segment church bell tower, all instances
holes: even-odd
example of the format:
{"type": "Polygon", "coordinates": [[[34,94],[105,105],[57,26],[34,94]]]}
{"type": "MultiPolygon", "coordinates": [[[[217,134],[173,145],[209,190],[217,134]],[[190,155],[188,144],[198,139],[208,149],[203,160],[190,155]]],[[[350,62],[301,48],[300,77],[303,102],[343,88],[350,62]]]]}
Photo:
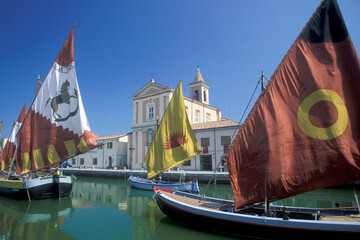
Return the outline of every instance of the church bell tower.
{"type": "Polygon", "coordinates": [[[195,78],[195,80],[191,83],[188,86],[190,90],[190,98],[192,99],[208,105],[209,105],[209,85],[204,81],[199,69],[198,67],[197,72],[195,78]]]}

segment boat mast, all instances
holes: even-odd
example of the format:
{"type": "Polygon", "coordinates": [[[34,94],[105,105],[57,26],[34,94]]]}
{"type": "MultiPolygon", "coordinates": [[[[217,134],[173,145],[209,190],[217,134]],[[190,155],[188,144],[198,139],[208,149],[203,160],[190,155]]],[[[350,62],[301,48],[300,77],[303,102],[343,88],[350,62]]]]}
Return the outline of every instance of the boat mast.
{"type": "MultiPolygon", "coordinates": [[[[17,138],[16,141],[16,146],[15,151],[11,160],[10,169],[9,168],[8,180],[10,177],[10,175],[12,171],[13,163],[14,165],[15,156],[17,152],[19,144],[19,140],[17,138]]],[[[35,97],[36,97],[36,96],[38,93],[40,89],[41,84],[40,83],[40,75],[38,75],[37,81],[37,85],[35,97]]]]}
{"type": "Polygon", "coordinates": [[[39,92],[40,88],[40,75],[38,75],[37,84],[36,94],[39,92]]]}
{"type": "Polygon", "coordinates": [[[262,94],[265,90],[264,75],[263,71],[262,70],[261,77],[261,92],[262,94]]]}
{"type": "MultiPolygon", "coordinates": [[[[265,79],[263,71],[261,73],[261,77],[257,82],[256,86],[253,92],[245,109],[240,119],[239,124],[240,130],[242,126],[242,124],[241,123],[253,98],[261,82],[261,91],[260,96],[262,95],[266,88],[265,87],[264,79],[265,79]]],[[[204,190],[202,194],[201,193],[202,197],[199,202],[201,202],[202,201],[209,186],[213,179],[214,179],[215,175],[219,168],[221,163],[227,159],[231,146],[227,149],[227,150],[222,158],[222,159],[217,165],[210,180],[209,180],[207,185],[204,190]]],[[[235,129],[231,138],[231,142],[233,142],[237,133],[235,129]]],[[[266,176],[264,181],[266,182],[266,176]]],[[[258,97],[257,102],[259,98],[260,97],[258,97]]],[[[266,193],[266,188],[265,191],[266,193]]]]}
{"type": "Polygon", "coordinates": [[[15,156],[17,152],[19,143],[19,140],[16,140],[17,144],[16,145],[15,151],[11,160],[11,162],[9,170],[8,177],[7,179],[9,180],[10,176],[12,172],[12,168],[14,163],[15,156]]]}

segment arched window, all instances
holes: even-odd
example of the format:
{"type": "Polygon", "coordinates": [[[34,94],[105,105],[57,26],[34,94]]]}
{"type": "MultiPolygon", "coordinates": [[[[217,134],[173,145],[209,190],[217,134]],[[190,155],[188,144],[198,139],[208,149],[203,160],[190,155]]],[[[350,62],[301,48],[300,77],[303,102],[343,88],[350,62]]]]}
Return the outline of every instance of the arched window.
{"type": "Polygon", "coordinates": [[[152,131],[154,130],[150,129],[147,131],[147,146],[150,146],[152,141],[154,132],[152,131]]]}
{"type": "Polygon", "coordinates": [[[204,102],[208,101],[206,99],[206,91],[204,89],[204,102]]]}
{"type": "Polygon", "coordinates": [[[195,90],[194,93],[194,98],[195,100],[199,100],[198,95],[198,90],[195,90]]]}

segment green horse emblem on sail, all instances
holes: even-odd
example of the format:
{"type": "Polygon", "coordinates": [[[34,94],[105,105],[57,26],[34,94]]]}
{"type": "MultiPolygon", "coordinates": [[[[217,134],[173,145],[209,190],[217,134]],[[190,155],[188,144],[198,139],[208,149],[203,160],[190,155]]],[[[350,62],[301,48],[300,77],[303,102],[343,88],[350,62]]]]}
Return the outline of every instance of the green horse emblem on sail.
{"type": "Polygon", "coordinates": [[[52,98],[50,97],[47,101],[45,105],[45,108],[49,102],[52,110],[52,114],[56,122],[66,121],[68,119],[73,116],[75,116],[78,110],[78,101],[76,101],[77,105],[75,110],[71,112],[70,113],[70,110],[68,115],[63,117],[59,115],[58,111],[59,109],[59,105],[62,104],[66,104],[71,105],[70,100],[72,98],[78,99],[77,92],[76,88],[75,90],[74,88],[74,95],[70,95],[68,91],[70,84],[68,80],[66,80],[61,86],[60,94],[52,98]]]}

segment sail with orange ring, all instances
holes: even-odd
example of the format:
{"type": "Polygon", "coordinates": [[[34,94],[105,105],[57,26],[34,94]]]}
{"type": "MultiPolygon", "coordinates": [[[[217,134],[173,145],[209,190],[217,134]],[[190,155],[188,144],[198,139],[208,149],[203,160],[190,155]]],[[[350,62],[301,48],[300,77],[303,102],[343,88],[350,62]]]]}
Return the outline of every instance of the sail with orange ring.
{"type": "Polygon", "coordinates": [[[317,189],[360,180],[360,66],[360,61],[349,35],[338,5],[336,1],[323,1],[317,10],[306,25],[274,73],[267,85],[267,89],[258,100],[233,142],[227,160],[236,207],[247,205],[268,200],[276,200],[317,189]]]}

